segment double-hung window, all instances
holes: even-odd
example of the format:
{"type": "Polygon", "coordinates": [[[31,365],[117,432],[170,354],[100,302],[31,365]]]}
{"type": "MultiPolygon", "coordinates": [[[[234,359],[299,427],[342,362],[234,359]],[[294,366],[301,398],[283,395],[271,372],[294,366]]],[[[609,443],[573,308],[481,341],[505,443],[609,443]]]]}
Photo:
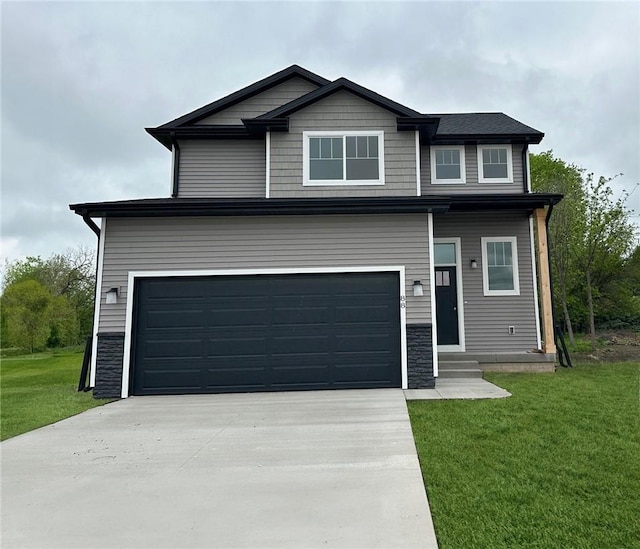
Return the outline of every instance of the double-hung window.
{"type": "Polygon", "coordinates": [[[324,132],[304,132],[303,137],[303,157],[304,167],[303,171],[304,185],[384,185],[384,149],[383,132],[379,131],[349,132],[324,132]]]}
{"type": "Polygon", "coordinates": [[[465,153],[464,146],[453,145],[451,146],[430,146],[430,153],[431,179],[432,184],[464,184],[466,180],[465,173],[465,153]]]}
{"type": "Polygon", "coordinates": [[[511,145],[478,145],[478,174],[480,183],[513,183],[512,155],[512,149],[511,145]]]}
{"type": "Polygon", "coordinates": [[[517,254],[517,237],[481,237],[484,296],[520,295],[517,254]]]}

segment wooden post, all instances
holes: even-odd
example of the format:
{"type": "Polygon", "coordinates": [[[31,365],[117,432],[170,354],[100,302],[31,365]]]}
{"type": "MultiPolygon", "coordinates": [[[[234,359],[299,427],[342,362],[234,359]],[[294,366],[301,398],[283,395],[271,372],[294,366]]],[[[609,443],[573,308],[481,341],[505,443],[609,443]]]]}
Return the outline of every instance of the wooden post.
{"type": "Polygon", "coordinates": [[[554,331],[553,315],[551,293],[550,272],[546,226],[545,222],[546,218],[546,211],[543,207],[534,211],[538,248],[539,286],[539,290],[542,319],[542,329],[543,349],[544,353],[556,354],[556,349],[554,331]]]}

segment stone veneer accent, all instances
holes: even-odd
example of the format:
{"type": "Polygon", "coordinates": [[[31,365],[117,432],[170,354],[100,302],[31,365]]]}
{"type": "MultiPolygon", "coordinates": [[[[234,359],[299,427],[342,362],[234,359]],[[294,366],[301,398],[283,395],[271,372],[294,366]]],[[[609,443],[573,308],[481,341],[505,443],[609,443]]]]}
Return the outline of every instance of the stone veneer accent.
{"type": "Polygon", "coordinates": [[[121,389],[123,370],[124,342],[125,334],[118,332],[105,332],[97,334],[96,365],[96,384],[93,390],[93,394],[94,398],[119,398],[121,395],[121,389]]]}
{"type": "Polygon", "coordinates": [[[410,324],[406,325],[407,343],[408,381],[408,389],[414,389],[435,388],[435,379],[433,369],[433,349],[432,324],[410,324]]]}

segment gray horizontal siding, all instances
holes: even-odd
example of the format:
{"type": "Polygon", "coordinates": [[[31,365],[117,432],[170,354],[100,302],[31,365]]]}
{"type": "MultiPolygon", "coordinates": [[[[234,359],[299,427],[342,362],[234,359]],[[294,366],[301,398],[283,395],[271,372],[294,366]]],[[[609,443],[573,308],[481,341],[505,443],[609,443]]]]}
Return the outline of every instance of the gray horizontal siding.
{"type": "Polygon", "coordinates": [[[289,133],[272,133],[271,138],[271,162],[270,181],[271,197],[278,198],[350,196],[415,196],[417,191],[415,136],[414,132],[397,132],[396,127],[396,115],[342,90],[290,116],[289,133]],[[303,131],[335,131],[384,130],[385,186],[352,186],[306,187],[302,186],[303,174],[303,131]]]}
{"type": "Polygon", "coordinates": [[[182,198],[192,197],[225,198],[243,197],[247,198],[254,197],[258,198],[265,197],[266,187],[266,163],[265,142],[258,140],[188,140],[180,142],[180,163],[178,196],[182,198]]]}
{"type": "Polygon", "coordinates": [[[485,193],[523,193],[523,175],[522,152],[523,146],[516,144],[512,145],[513,174],[513,183],[479,183],[478,170],[477,145],[465,145],[466,184],[431,184],[430,148],[426,146],[421,146],[420,170],[422,194],[445,194],[468,193],[480,194],[485,193]]]}
{"type": "Polygon", "coordinates": [[[411,288],[413,281],[419,278],[428,289],[429,277],[428,231],[427,217],[424,213],[399,216],[386,215],[356,216],[293,216],[250,218],[185,218],[109,219],[106,230],[99,331],[124,331],[128,272],[140,270],[242,269],[298,267],[387,266],[405,265],[406,269],[407,320],[412,323],[431,323],[431,313],[428,295],[414,299],[411,288]],[[105,293],[111,287],[120,287],[123,293],[117,304],[105,304],[105,293]]]}
{"type": "Polygon", "coordinates": [[[316,89],[317,86],[305,80],[295,77],[269,89],[261,93],[202,120],[196,123],[199,125],[236,125],[241,124],[241,118],[253,118],[279,107],[291,101],[316,89]]]}
{"type": "Polygon", "coordinates": [[[532,263],[530,244],[529,222],[527,213],[460,214],[434,215],[434,238],[461,237],[466,349],[470,352],[491,352],[526,351],[537,347],[537,340],[532,263]],[[483,296],[481,237],[517,236],[520,292],[520,296],[483,296]],[[470,269],[470,259],[477,259],[478,269],[470,269]],[[515,326],[516,335],[508,335],[508,326],[515,326]]]}

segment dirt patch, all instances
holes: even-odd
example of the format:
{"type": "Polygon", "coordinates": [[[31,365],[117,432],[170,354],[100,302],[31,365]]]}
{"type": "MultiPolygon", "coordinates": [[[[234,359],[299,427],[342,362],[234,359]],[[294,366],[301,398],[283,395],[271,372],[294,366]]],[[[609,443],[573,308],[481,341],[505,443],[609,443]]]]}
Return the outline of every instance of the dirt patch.
{"type": "Polygon", "coordinates": [[[640,331],[603,331],[597,333],[598,343],[596,350],[592,352],[575,352],[571,353],[572,360],[577,361],[598,362],[596,361],[617,362],[640,362],[640,331]]]}

